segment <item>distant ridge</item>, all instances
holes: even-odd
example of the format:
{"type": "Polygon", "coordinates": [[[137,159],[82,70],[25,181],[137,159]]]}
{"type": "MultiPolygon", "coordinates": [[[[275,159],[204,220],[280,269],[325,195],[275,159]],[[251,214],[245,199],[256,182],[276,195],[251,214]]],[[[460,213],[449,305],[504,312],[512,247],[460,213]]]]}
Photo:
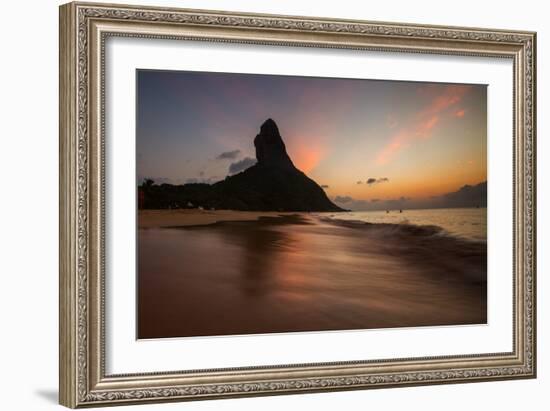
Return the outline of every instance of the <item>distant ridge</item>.
{"type": "Polygon", "coordinates": [[[295,167],[286,150],[285,145],[275,121],[269,118],[261,125],[259,134],[254,139],[257,163],[243,171],[214,184],[157,185],[145,184],[140,187],[140,194],[144,198],[139,200],[142,208],[154,209],[203,207],[209,209],[226,209],[248,211],[345,211],[330,200],[324,191],[317,183],[295,167]]]}

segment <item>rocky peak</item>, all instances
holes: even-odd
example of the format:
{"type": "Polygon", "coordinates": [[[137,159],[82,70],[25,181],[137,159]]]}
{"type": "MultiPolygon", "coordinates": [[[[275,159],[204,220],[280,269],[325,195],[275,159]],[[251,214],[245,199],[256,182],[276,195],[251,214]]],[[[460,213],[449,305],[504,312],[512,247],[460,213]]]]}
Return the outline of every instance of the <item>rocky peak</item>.
{"type": "Polygon", "coordinates": [[[286,168],[294,169],[295,168],[291,160],[286,151],[286,148],[275,121],[269,118],[262,125],[260,129],[260,133],[255,137],[254,142],[258,164],[269,167],[286,168]]]}

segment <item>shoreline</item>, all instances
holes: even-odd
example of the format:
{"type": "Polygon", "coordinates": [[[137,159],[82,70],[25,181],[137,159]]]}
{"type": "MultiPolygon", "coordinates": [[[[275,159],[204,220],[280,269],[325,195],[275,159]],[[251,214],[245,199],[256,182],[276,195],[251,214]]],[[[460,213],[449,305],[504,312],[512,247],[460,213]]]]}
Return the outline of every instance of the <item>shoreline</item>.
{"type": "MultiPolygon", "coordinates": [[[[144,209],[138,210],[137,221],[137,229],[206,227],[224,223],[238,223],[259,221],[264,218],[273,219],[295,216],[308,220],[315,220],[321,223],[336,225],[349,228],[363,228],[368,226],[375,230],[385,228],[397,228],[401,230],[410,230],[453,237],[464,241],[487,242],[486,235],[481,234],[475,229],[465,230],[462,221],[449,223],[436,216],[441,209],[434,209],[427,219],[426,216],[411,216],[408,212],[384,214],[381,212],[373,213],[372,218],[364,219],[360,217],[355,218],[355,214],[360,212],[318,212],[296,211],[249,211],[227,210],[177,209],[144,209]]],[[[483,222],[477,222],[471,225],[479,226],[483,222]]],[[[410,211],[415,214],[415,209],[410,211]]]]}
{"type": "Polygon", "coordinates": [[[173,210],[138,210],[138,228],[167,228],[182,227],[205,226],[211,225],[222,222],[233,222],[256,221],[263,217],[281,217],[295,215],[308,215],[311,213],[303,212],[251,211],[219,210],[179,209],[173,210]]]}

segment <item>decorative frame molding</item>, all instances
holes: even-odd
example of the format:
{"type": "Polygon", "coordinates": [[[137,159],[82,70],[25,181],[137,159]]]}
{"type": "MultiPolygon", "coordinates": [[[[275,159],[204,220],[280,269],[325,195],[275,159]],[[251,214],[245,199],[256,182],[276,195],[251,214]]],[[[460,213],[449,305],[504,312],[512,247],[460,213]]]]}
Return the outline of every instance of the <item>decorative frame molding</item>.
{"type": "Polygon", "coordinates": [[[536,212],[535,208],[536,130],[536,33],[327,19],[84,3],[70,3],[60,7],[60,403],[68,407],[97,406],[131,403],[225,397],[465,382],[519,378],[534,378],[536,374],[536,258],[536,212]],[[242,368],[132,375],[106,375],[104,364],[104,150],[104,45],[108,36],[120,36],[295,46],[341,48],[434,54],[471,55],[512,59],[514,64],[514,272],[514,348],[512,352],[475,355],[242,368]]]}

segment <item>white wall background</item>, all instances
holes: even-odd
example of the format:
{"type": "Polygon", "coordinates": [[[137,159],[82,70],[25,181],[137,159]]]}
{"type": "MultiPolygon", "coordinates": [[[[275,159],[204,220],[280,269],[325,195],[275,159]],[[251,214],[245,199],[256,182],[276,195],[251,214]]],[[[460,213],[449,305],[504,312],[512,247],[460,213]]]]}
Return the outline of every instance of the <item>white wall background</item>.
{"type": "MultiPolygon", "coordinates": [[[[58,0],[32,0],[24,2],[6,2],[2,5],[0,83],[0,175],[3,181],[0,197],[0,394],[0,408],[7,410],[45,410],[62,409],[57,404],[58,297],[57,286],[58,247],[57,214],[58,188],[57,176],[58,160],[57,116],[58,108],[58,0]]],[[[511,410],[519,409],[540,410],[547,409],[550,389],[550,348],[549,344],[550,318],[550,282],[546,274],[550,272],[549,241],[550,218],[544,211],[550,209],[550,189],[544,187],[546,177],[550,177],[550,144],[546,137],[550,132],[547,113],[550,109],[548,73],[550,69],[550,34],[544,2],[525,0],[521,2],[465,0],[460,2],[392,0],[384,2],[283,0],[225,0],[145,1],[127,0],[132,3],[183,7],[403,22],[534,30],[538,32],[538,159],[538,209],[539,251],[538,272],[539,376],[537,380],[498,382],[316,394],[135,406],[124,409],[206,410],[307,409],[397,409],[402,408],[430,410],[488,409],[511,410]]]]}

